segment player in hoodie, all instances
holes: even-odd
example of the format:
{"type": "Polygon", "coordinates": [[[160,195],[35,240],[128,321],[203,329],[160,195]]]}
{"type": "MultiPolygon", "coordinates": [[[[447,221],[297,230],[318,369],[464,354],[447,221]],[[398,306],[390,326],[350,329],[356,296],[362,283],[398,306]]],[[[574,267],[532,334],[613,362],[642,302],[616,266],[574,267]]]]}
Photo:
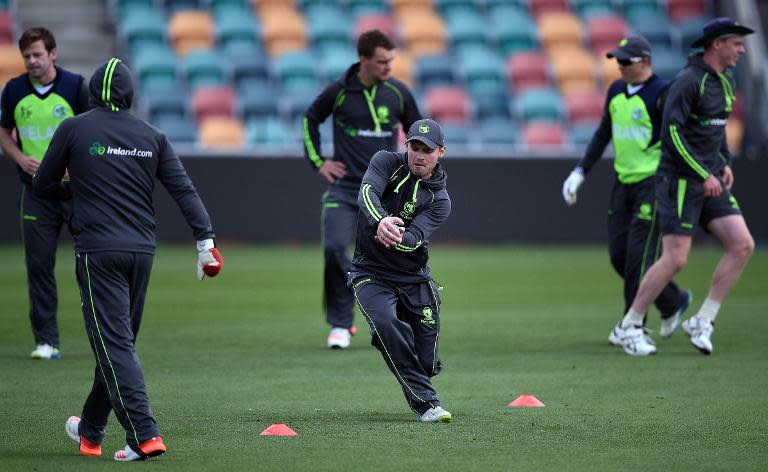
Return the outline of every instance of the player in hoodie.
{"type": "Polygon", "coordinates": [[[223,261],[213,243],[214,235],[208,214],[196,190],[166,137],[156,129],[131,114],[133,87],[129,69],[118,59],[112,58],[93,72],[89,86],[93,110],[61,123],[33,179],[33,187],[38,197],[73,200],[71,228],[75,241],[76,269],[86,330],[97,363],[92,389],[83,407],[82,417],[71,416],[66,424],[66,432],[80,447],[81,455],[99,456],[109,414],[113,411],[126,432],[126,446],[114,454],[115,461],[139,460],[164,453],[166,449],[150,407],[141,366],[135,350],[155,248],[155,224],[152,200],[155,177],[166,188],[181,210],[197,241],[198,257],[198,278],[218,275],[223,261]],[[68,169],[71,182],[61,182],[68,169]]]}
{"type": "Polygon", "coordinates": [[[357,46],[359,62],[352,65],[341,78],[327,87],[308,108],[303,121],[305,152],[307,158],[329,185],[323,197],[321,227],[325,261],[323,303],[327,321],[332,328],[327,340],[328,348],[343,349],[349,347],[353,326],[353,296],[346,284],[350,263],[347,251],[353,240],[358,211],[357,198],[361,179],[372,156],[379,150],[396,151],[399,122],[406,130],[421,116],[412,94],[402,82],[390,76],[392,62],[395,56],[394,43],[378,29],[363,33],[359,38],[357,46]],[[334,157],[323,158],[320,147],[319,124],[331,115],[333,122],[334,157]]]}
{"type": "Polygon", "coordinates": [[[446,187],[447,175],[440,164],[445,152],[444,137],[439,124],[429,118],[412,123],[407,136],[406,151],[401,153],[382,151],[375,154],[364,176],[358,198],[360,209],[357,230],[356,247],[349,279],[357,302],[370,327],[373,345],[377,348],[402,387],[406,400],[421,422],[449,422],[452,414],[442,408],[430,379],[443,369],[437,353],[440,322],[440,299],[428,265],[428,245],[431,234],[450,216],[451,204],[446,187]]]}

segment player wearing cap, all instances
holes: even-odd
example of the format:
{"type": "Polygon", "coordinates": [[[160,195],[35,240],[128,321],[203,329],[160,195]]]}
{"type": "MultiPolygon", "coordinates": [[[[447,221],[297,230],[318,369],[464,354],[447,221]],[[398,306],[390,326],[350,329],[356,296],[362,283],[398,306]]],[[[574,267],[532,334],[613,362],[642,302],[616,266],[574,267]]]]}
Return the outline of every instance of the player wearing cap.
{"type": "Polygon", "coordinates": [[[346,284],[350,265],[348,250],[355,238],[354,232],[358,213],[357,196],[361,179],[372,156],[379,150],[396,150],[399,123],[407,130],[413,122],[421,118],[415,99],[406,85],[390,75],[396,53],[395,44],[380,30],[371,30],[360,35],[357,45],[359,61],[351,65],[344,75],[324,89],[306,111],[303,123],[305,154],[309,162],[329,185],[322,198],[321,230],[324,253],[324,288],[322,301],[326,319],[331,328],[327,341],[328,348],[343,349],[349,347],[353,326],[353,296],[346,284]],[[329,117],[332,119],[334,154],[332,158],[322,155],[319,125],[329,117]]]}
{"type": "Polygon", "coordinates": [[[693,43],[692,47],[703,47],[705,52],[693,55],[671,85],[665,101],[662,126],[662,156],[656,179],[656,194],[660,227],[663,237],[663,252],[661,258],[651,266],[643,278],[633,303],[621,323],[627,334],[622,340],[625,350],[644,343],[641,328],[647,308],[677,272],[685,266],[691,247],[693,233],[697,224],[718,238],[724,246],[725,251],[714,272],[708,294],[697,314],[682,323],[683,330],[691,337],[691,343],[704,354],[711,354],[713,350],[711,339],[715,319],[721,305],[739,278],[754,249],[754,242],[731,190],[734,180],[725,129],[735,99],[732,89],[732,79],[724,73],[727,68],[734,67],[745,52],[745,36],[754,32],[729,18],[716,18],[705,25],[702,36],[693,43]]]}
{"type": "Polygon", "coordinates": [[[417,414],[417,420],[424,422],[449,422],[452,415],[442,408],[430,379],[443,369],[438,354],[438,335],[440,327],[440,301],[437,284],[433,281],[428,264],[428,246],[431,235],[449,216],[451,204],[446,187],[447,176],[440,162],[445,152],[444,136],[438,122],[424,118],[412,124],[408,131],[405,152],[380,151],[374,155],[363,178],[358,198],[360,208],[355,251],[350,276],[350,283],[358,304],[370,327],[373,345],[379,350],[388,366],[400,384],[408,404],[417,414]]]}
{"type": "MultiPolygon", "coordinates": [[[[611,194],[608,218],[609,252],[611,264],[624,281],[624,314],[629,309],[643,273],[658,257],[660,235],[656,219],[654,178],[661,154],[660,132],[662,117],[662,97],[668,83],[653,72],[651,46],[643,36],[631,36],[620,41],[618,47],[606,53],[608,58],[616,58],[622,78],[612,83],[608,90],[602,119],[590,142],[582,159],[563,184],[563,197],[569,206],[576,202],[577,192],[591,168],[601,157],[609,141],[612,141],[615,153],[614,168],[616,177],[611,194]]],[[[664,337],[670,337],[678,327],[682,313],[690,304],[691,292],[680,290],[674,282],[669,282],[654,303],[662,315],[660,334],[664,337]]],[[[625,333],[618,323],[609,336],[609,343],[620,347],[625,333]]],[[[653,342],[647,335],[647,349],[655,349],[653,342]]]]}

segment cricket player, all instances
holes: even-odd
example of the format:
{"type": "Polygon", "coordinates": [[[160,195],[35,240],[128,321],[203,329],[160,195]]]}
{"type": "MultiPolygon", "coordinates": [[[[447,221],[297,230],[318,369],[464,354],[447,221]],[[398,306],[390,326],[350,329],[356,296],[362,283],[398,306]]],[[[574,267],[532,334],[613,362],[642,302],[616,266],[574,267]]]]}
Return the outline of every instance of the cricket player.
{"type": "Polygon", "coordinates": [[[430,118],[413,122],[408,132],[405,152],[380,151],[374,155],[364,176],[358,198],[360,208],[355,251],[350,276],[350,283],[359,306],[370,327],[373,345],[380,351],[386,363],[401,386],[406,400],[421,422],[448,422],[453,418],[441,405],[430,379],[443,369],[438,354],[438,337],[440,326],[440,301],[437,284],[433,281],[428,264],[428,246],[431,235],[449,216],[451,204],[446,186],[447,176],[440,163],[446,150],[441,126],[430,118]]]}
{"type": "Polygon", "coordinates": [[[57,130],[33,181],[34,191],[41,197],[62,199],[71,198],[73,202],[72,230],[75,241],[76,267],[86,331],[96,359],[96,366],[92,389],[84,404],[81,417],[73,416],[66,421],[66,432],[79,446],[82,455],[99,457],[109,415],[113,411],[126,433],[126,446],[114,454],[115,461],[135,461],[162,454],[166,448],[150,406],[141,365],[135,349],[156,244],[154,232],[155,224],[152,197],[156,178],[166,188],[181,210],[197,241],[198,257],[198,278],[218,275],[223,262],[213,243],[214,235],[208,214],[196,190],[166,137],[156,129],[130,113],[134,90],[129,70],[120,59],[113,58],[96,69],[91,78],[89,88],[94,108],[88,112],[63,122],[57,130]],[[67,169],[71,182],[60,182],[67,169]]]}

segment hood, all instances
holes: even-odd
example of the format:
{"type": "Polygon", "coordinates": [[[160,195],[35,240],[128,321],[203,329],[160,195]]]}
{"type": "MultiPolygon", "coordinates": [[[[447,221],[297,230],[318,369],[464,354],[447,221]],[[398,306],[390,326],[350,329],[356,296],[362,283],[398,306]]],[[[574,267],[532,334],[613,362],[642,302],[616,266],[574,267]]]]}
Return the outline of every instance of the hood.
{"type": "Polygon", "coordinates": [[[120,59],[113,57],[98,67],[92,75],[89,83],[90,101],[93,106],[105,107],[113,111],[130,108],[132,103],[134,91],[130,70],[120,59]]]}
{"type": "Polygon", "coordinates": [[[441,162],[438,162],[433,171],[432,175],[429,179],[422,181],[425,186],[433,191],[445,189],[447,185],[447,175],[443,168],[441,162]]]}
{"type": "Polygon", "coordinates": [[[360,63],[356,62],[350,66],[341,78],[339,79],[343,87],[347,90],[356,90],[360,91],[364,88],[357,76],[360,69],[360,63]]]}
{"type": "Polygon", "coordinates": [[[716,71],[709,66],[703,59],[703,53],[697,53],[689,56],[688,58],[687,65],[696,67],[712,74],[717,75],[716,71]]]}

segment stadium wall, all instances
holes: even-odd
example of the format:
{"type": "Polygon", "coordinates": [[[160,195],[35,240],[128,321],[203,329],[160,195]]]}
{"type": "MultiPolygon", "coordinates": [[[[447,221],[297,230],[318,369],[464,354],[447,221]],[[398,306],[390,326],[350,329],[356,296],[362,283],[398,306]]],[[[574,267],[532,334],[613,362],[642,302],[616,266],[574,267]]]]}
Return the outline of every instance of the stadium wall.
{"type": "MultiPolygon", "coordinates": [[[[592,170],[580,192],[578,203],[572,208],[566,207],[561,196],[561,183],[575,164],[575,160],[552,158],[520,159],[468,158],[448,155],[445,162],[453,205],[451,217],[434,239],[445,242],[601,243],[605,241],[607,205],[613,179],[611,161],[603,160],[592,170]]],[[[220,241],[240,242],[319,242],[320,200],[325,186],[304,160],[296,157],[256,158],[218,156],[199,157],[182,158],[212,216],[214,228],[220,241]]],[[[768,213],[765,209],[768,158],[757,160],[738,160],[734,165],[736,180],[734,191],[754,235],[759,242],[768,243],[768,213]]],[[[18,196],[20,187],[15,170],[9,160],[4,160],[0,170],[0,242],[20,242],[18,196]]],[[[160,241],[191,241],[192,235],[175,205],[159,184],[156,195],[157,234],[160,241]]]]}

